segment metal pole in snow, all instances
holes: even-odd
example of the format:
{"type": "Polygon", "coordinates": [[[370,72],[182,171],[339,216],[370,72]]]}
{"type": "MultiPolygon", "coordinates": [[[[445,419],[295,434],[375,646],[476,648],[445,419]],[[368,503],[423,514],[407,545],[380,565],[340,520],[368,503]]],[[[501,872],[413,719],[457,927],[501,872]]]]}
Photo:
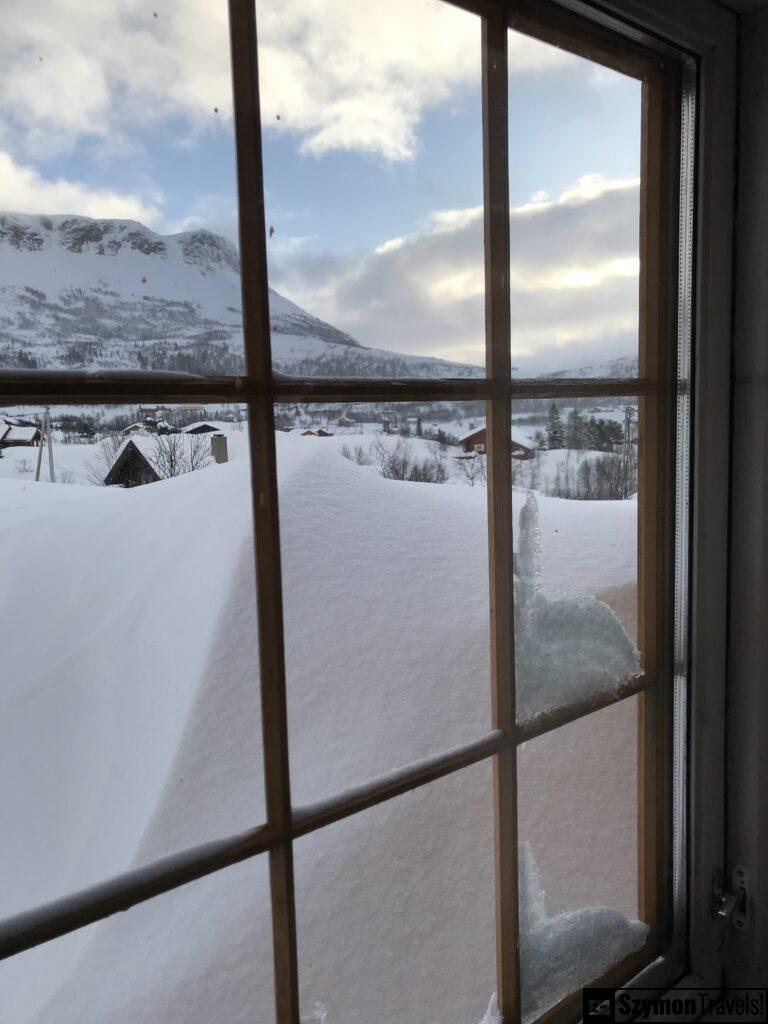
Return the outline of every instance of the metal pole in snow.
{"type": "Polygon", "coordinates": [[[49,406],[46,410],[46,418],[48,445],[49,461],[49,477],[51,484],[56,482],[55,476],[52,435],[50,409],[49,406]]]}
{"type": "Polygon", "coordinates": [[[39,481],[40,477],[43,449],[45,442],[45,413],[42,418],[41,429],[41,437],[40,437],[38,454],[35,481],[39,481]]]}

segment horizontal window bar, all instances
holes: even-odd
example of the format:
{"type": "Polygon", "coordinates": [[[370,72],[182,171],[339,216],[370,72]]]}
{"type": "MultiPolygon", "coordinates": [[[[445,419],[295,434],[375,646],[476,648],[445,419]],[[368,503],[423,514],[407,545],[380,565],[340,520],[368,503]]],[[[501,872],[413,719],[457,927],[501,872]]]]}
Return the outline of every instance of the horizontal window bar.
{"type": "Polygon", "coordinates": [[[269,850],[284,842],[308,833],[487,758],[514,745],[515,739],[495,730],[478,741],[386,774],[320,804],[294,810],[292,828],[284,835],[266,825],[223,839],[196,846],[0,922],[0,960],[59,937],[187,883],[269,850]]]}
{"type": "Polygon", "coordinates": [[[474,742],[382,775],[320,803],[294,808],[290,833],[283,835],[266,825],[233,836],[192,847],[0,922],[0,960],[7,958],[91,924],[192,881],[268,851],[283,842],[300,837],[495,755],[514,746],[639,693],[653,685],[653,680],[643,676],[624,686],[615,694],[581,702],[539,717],[529,724],[516,727],[514,737],[497,730],[474,742]]]}
{"type": "Polygon", "coordinates": [[[412,764],[377,777],[316,804],[295,808],[293,814],[293,835],[297,837],[318,829],[469,766],[513,746],[515,742],[514,738],[506,736],[501,730],[495,730],[482,739],[439,755],[412,764]]]}
{"type": "Polygon", "coordinates": [[[177,403],[196,401],[224,402],[245,401],[264,392],[264,386],[240,377],[205,377],[191,374],[157,371],[140,372],[129,370],[90,371],[0,370],[0,402],[7,404],[12,402],[30,404],[115,404],[150,401],[177,403]]]}
{"type": "Polygon", "coordinates": [[[267,394],[282,402],[365,401],[483,400],[508,395],[514,399],[629,396],[653,393],[658,387],[652,380],[639,378],[522,378],[504,382],[487,379],[460,378],[442,379],[421,378],[391,379],[355,378],[291,378],[277,374],[265,384],[248,377],[209,377],[169,372],[0,370],[0,403],[18,402],[42,404],[117,404],[151,400],[170,403],[194,401],[244,402],[267,394]]]}
{"type": "Polygon", "coordinates": [[[275,377],[271,385],[271,390],[277,400],[294,402],[313,401],[360,401],[380,399],[391,401],[412,401],[448,398],[467,400],[509,396],[513,398],[547,398],[628,396],[653,393],[655,386],[651,380],[635,378],[520,378],[505,382],[488,379],[369,379],[283,378],[275,377]]]}
{"type": "Polygon", "coordinates": [[[621,686],[615,693],[589,698],[537,716],[529,722],[520,724],[516,727],[517,742],[522,743],[535,738],[650,689],[655,683],[654,679],[641,675],[621,686]]]}
{"type": "Polygon", "coordinates": [[[278,837],[267,825],[225,839],[208,842],[174,854],[33,909],[0,921],[0,960],[4,959],[93,923],[190,882],[264,852],[277,845],[278,837]]]}

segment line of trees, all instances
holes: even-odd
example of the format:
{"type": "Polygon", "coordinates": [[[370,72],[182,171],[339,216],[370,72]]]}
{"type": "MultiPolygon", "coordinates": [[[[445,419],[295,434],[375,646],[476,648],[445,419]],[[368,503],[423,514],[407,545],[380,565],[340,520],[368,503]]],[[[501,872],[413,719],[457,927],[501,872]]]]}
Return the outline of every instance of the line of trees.
{"type": "Polygon", "coordinates": [[[588,420],[577,407],[570,410],[564,423],[559,407],[554,401],[550,407],[544,435],[545,447],[550,450],[569,449],[614,452],[625,442],[625,432],[621,423],[608,419],[596,418],[593,414],[588,420]]]}

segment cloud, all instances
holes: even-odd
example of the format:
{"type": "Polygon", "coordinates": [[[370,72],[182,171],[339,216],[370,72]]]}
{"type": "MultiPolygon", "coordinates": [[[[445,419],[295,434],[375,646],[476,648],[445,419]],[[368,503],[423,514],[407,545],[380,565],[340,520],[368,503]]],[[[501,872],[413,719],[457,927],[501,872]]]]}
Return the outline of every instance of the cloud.
{"type": "MultiPolygon", "coordinates": [[[[17,157],[40,159],[89,144],[103,155],[142,147],[141,130],[172,117],[179,143],[231,124],[232,110],[227,5],[220,0],[6,0],[0,7],[0,143],[17,157]]],[[[262,113],[267,131],[294,136],[302,151],[317,155],[336,150],[367,152],[390,161],[411,159],[418,148],[417,127],[425,111],[440,104],[452,104],[469,90],[480,90],[480,19],[439,0],[351,3],[347,0],[258,0],[262,113]]],[[[513,33],[510,37],[511,74],[574,69],[589,81],[589,65],[558,49],[513,33]]]]}
{"type": "MultiPolygon", "coordinates": [[[[607,181],[590,176],[554,200],[539,200],[511,210],[511,298],[513,359],[522,372],[533,373],[572,368],[619,355],[636,355],[637,343],[639,248],[639,190],[637,180],[607,181]]],[[[484,308],[485,286],[482,209],[433,214],[419,233],[385,242],[362,258],[298,253],[272,265],[272,285],[303,306],[371,346],[483,364],[484,358],[484,308]]]]}
{"type": "Polygon", "coordinates": [[[76,214],[95,217],[109,217],[138,220],[149,226],[159,226],[161,215],[157,202],[147,201],[135,195],[127,195],[108,190],[94,190],[81,183],[62,179],[46,180],[33,168],[17,164],[8,154],[0,151],[0,193],[5,210],[17,212],[32,212],[42,214],[76,214]]]}
{"type": "Polygon", "coordinates": [[[127,135],[170,116],[181,117],[187,122],[187,131],[197,131],[231,117],[231,93],[226,5],[218,0],[131,0],[36,0],[32,5],[18,0],[5,0],[0,11],[0,142],[17,144],[27,156],[48,157],[88,142],[125,148],[127,135]]]}

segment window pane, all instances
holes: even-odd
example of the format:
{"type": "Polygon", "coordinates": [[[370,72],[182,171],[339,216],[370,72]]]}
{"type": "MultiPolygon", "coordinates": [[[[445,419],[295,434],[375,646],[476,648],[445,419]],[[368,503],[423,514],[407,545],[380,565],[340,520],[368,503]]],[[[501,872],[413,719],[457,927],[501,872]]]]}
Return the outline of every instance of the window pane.
{"type": "Polygon", "coordinates": [[[12,446],[0,449],[0,554],[4,580],[0,609],[3,686],[0,695],[0,815],[2,830],[0,916],[17,912],[202,841],[244,829],[264,820],[251,493],[247,434],[232,408],[207,409],[65,408],[52,408],[54,483],[49,482],[50,455],[33,444],[43,409],[7,409],[0,422],[11,421],[12,446]],[[37,458],[42,453],[41,480],[35,481],[37,458]],[[193,432],[173,433],[185,423],[193,432]]]}
{"type": "Polygon", "coordinates": [[[638,921],[637,740],[637,698],[630,698],[524,744],[518,750],[521,929],[521,972],[524,1017],[531,1019],[564,997],[601,976],[606,969],[642,947],[648,934],[647,926],[638,921]]]}
{"type": "Polygon", "coordinates": [[[258,857],[189,884],[99,922],[0,963],[3,1024],[82,1024],[86,1021],[132,1024],[151,1021],[166,1024],[240,1024],[246,1020],[255,1024],[274,1024],[273,967],[267,857],[258,857]]]}
{"type": "Polygon", "coordinates": [[[133,368],[231,374],[242,371],[243,354],[229,36],[226,3],[192,5],[176,0],[150,5],[67,5],[66,11],[45,0],[33,12],[21,3],[3,4],[0,172],[5,213],[0,216],[0,366],[30,368],[133,368]]]}
{"type": "Polygon", "coordinates": [[[302,1019],[337,1024],[360,1024],[361,1020],[387,1024],[432,1024],[436,1021],[476,1024],[493,1018],[484,1016],[495,991],[495,966],[491,764],[487,761],[300,839],[295,846],[297,921],[302,1019]]]}
{"type": "Polygon", "coordinates": [[[614,692],[640,672],[637,624],[637,538],[638,532],[637,399],[520,400],[513,403],[513,499],[515,562],[515,624],[518,719],[525,720],[556,708],[614,692]]]}
{"type": "Polygon", "coordinates": [[[638,375],[639,180],[640,174],[641,82],[513,31],[509,32],[509,145],[510,149],[512,362],[516,376],[617,377],[638,375]]]}
{"type": "Polygon", "coordinates": [[[480,18],[438,0],[395,0],[385,5],[369,0],[351,5],[344,0],[256,0],[259,36],[259,57],[274,367],[284,372],[305,375],[378,377],[482,376],[484,361],[483,197],[480,18]]]}
{"type": "Polygon", "coordinates": [[[287,674],[293,795],[298,803],[317,800],[370,777],[484,735],[490,728],[490,701],[486,457],[473,449],[465,455],[457,440],[483,424],[482,403],[438,403],[434,405],[280,406],[277,421],[291,432],[277,434],[287,674]]]}

